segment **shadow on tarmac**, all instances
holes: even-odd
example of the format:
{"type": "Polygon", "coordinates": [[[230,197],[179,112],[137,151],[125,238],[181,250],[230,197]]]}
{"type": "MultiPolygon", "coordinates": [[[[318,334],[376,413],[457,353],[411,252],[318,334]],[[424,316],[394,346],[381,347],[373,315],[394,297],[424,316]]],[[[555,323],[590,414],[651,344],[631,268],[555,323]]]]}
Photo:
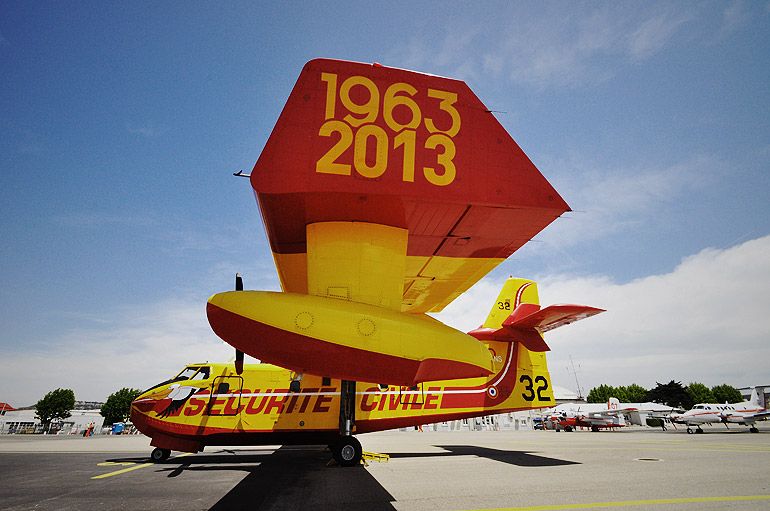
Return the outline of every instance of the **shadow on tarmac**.
{"type": "Polygon", "coordinates": [[[509,451],[469,445],[454,445],[442,446],[438,445],[437,447],[445,450],[445,452],[429,453],[399,453],[390,455],[391,458],[408,458],[431,457],[460,456],[475,456],[518,466],[531,467],[557,466],[579,464],[578,462],[550,458],[520,451],[509,451]]]}
{"type": "MultiPolygon", "coordinates": [[[[175,478],[187,472],[207,473],[215,480],[224,472],[243,472],[247,474],[233,488],[211,507],[209,511],[219,511],[235,509],[302,509],[306,508],[343,510],[394,510],[395,499],[363,466],[344,468],[328,464],[331,454],[318,446],[286,446],[274,451],[221,451],[172,458],[156,465],[159,474],[164,474],[169,478],[175,478]]],[[[540,467],[578,464],[574,462],[551,458],[520,451],[508,451],[469,445],[437,446],[445,451],[432,453],[395,453],[390,455],[391,459],[408,458],[437,458],[459,456],[474,456],[523,467],[540,467]]],[[[146,458],[123,458],[108,460],[118,462],[148,462],[146,458]]]]}
{"type": "MultiPolygon", "coordinates": [[[[239,471],[247,475],[216,503],[209,510],[218,511],[238,509],[302,509],[367,510],[382,511],[395,509],[392,504],[395,500],[363,466],[344,468],[335,465],[327,466],[332,455],[321,446],[285,446],[271,453],[257,454],[240,451],[221,451],[214,453],[171,458],[163,463],[156,464],[160,473],[166,473],[166,477],[173,478],[187,472],[210,473],[212,478],[217,478],[217,473],[239,471]]],[[[122,458],[109,461],[136,461],[136,458],[122,458]]]]}

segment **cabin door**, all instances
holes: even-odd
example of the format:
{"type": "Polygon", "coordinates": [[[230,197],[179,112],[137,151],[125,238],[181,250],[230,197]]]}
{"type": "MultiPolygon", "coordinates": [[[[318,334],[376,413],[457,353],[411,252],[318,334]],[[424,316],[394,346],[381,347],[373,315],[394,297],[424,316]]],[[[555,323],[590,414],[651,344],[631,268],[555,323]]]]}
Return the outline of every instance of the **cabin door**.
{"type": "Polygon", "coordinates": [[[211,416],[235,416],[239,414],[241,409],[241,396],[243,385],[243,378],[240,376],[219,376],[214,379],[211,389],[211,393],[207,410],[207,414],[211,416]]]}

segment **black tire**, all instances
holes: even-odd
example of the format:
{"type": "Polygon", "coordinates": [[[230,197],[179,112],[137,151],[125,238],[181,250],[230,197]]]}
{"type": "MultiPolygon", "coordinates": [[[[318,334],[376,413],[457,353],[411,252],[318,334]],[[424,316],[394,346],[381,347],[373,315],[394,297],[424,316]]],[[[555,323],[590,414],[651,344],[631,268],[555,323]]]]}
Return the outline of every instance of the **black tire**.
{"type": "Polygon", "coordinates": [[[342,436],[332,449],[332,453],[335,460],[340,466],[347,467],[355,466],[360,463],[362,456],[362,448],[360,443],[354,436],[342,436]]]}
{"type": "Polygon", "coordinates": [[[591,427],[591,431],[594,432],[598,432],[599,430],[598,426],[592,425],[591,427]]]}
{"type": "Polygon", "coordinates": [[[167,449],[155,448],[151,454],[151,459],[155,462],[161,462],[166,460],[170,457],[171,451],[167,449]]]}

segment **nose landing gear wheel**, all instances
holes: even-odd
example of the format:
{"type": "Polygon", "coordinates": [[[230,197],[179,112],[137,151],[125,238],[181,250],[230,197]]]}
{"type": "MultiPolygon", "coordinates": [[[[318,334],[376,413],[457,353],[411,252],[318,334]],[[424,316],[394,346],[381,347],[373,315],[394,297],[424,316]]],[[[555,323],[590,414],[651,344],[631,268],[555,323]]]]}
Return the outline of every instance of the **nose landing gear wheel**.
{"type": "Polygon", "coordinates": [[[347,467],[358,465],[360,463],[362,456],[362,448],[360,443],[354,436],[344,436],[332,447],[332,453],[335,460],[340,466],[347,467]]]}
{"type": "Polygon", "coordinates": [[[170,457],[171,451],[167,449],[155,448],[151,454],[151,459],[156,462],[159,462],[167,460],[170,457]]]}

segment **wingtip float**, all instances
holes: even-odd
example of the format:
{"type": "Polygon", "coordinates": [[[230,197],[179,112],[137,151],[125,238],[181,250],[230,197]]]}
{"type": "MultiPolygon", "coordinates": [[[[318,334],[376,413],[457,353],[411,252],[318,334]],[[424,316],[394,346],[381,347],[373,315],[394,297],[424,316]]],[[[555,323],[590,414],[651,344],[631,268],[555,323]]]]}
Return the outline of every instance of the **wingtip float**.
{"type": "Polygon", "coordinates": [[[257,345],[260,358],[276,365],[302,372],[355,381],[373,380],[386,384],[411,386],[421,381],[481,377],[492,374],[492,361],[487,349],[473,338],[424,315],[405,314],[376,306],[317,296],[280,292],[237,291],[217,294],[210,298],[207,307],[208,318],[214,332],[239,350],[250,353],[257,345]]]}

